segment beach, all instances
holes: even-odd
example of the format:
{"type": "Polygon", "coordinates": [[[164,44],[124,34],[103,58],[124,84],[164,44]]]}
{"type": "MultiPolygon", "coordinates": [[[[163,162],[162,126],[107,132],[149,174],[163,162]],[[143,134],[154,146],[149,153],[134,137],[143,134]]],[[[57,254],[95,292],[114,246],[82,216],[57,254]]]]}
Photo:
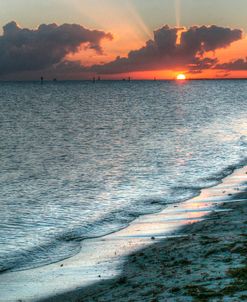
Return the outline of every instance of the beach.
{"type": "MultiPolygon", "coordinates": [[[[1,86],[5,96],[2,102],[3,120],[1,147],[3,151],[1,177],[0,246],[0,302],[22,301],[33,302],[45,300],[74,301],[89,299],[108,301],[119,299],[149,301],[154,288],[163,283],[161,300],[168,299],[172,288],[189,286],[180,282],[198,277],[200,269],[193,262],[190,244],[194,244],[200,236],[211,236],[217,232],[210,227],[207,235],[197,235],[194,228],[214,220],[212,215],[241,224],[244,216],[237,220],[226,215],[235,215],[230,204],[238,200],[237,195],[246,190],[246,150],[247,142],[245,109],[246,81],[188,81],[182,85],[167,81],[133,81],[124,83],[119,81],[100,81],[96,86],[89,82],[71,82],[47,83],[42,86],[37,83],[6,83],[1,86]],[[188,266],[191,274],[181,270],[178,275],[178,280],[173,276],[178,269],[180,261],[188,266]],[[161,266],[167,266],[167,275],[161,275],[161,266]],[[150,290],[149,295],[143,297],[143,290],[150,290]],[[161,259],[157,264],[151,259],[161,259]],[[169,254],[172,260],[166,259],[169,254]]],[[[198,245],[195,250],[195,258],[208,247],[216,248],[218,243],[212,239],[210,245],[198,245]]],[[[232,233],[231,226],[223,232],[232,233]]],[[[238,233],[231,234],[238,239],[238,233]]],[[[182,296],[181,291],[175,294],[182,296]]]]}
{"type": "Polygon", "coordinates": [[[148,301],[152,302],[165,301],[247,301],[247,266],[246,261],[247,239],[247,195],[245,191],[239,192],[239,185],[233,187],[235,193],[227,193],[230,198],[218,206],[218,211],[214,211],[205,217],[203,221],[186,225],[176,234],[182,236],[158,241],[150,246],[129,256],[124,264],[122,274],[114,280],[100,282],[90,287],[45,300],[46,301],[124,301],[148,301]]]}
{"type": "Polygon", "coordinates": [[[243,167],[235,171],[216,186],[202,190],[200,195],[185,202],[168,207],[161,212],[140,217],[134,221],[126,228],[103,237],[86,240],[81,243],[81,252],[75,256],[47,266],[18,272],[7,272],[0,275],[0,286],[1,294],[0,301],[90,301],[240,301],[245,299],[246,281],[246,272],[245,263],[247,210],[246,205],[246,192],[247,168],[243,167]]]}
{"type": "Polygon", "coordinates": [[[215,185],[239,165],[245,159],[247,142],[246,101],[247,88],[246,81],[229,81],[189,81],[183,84],[167,81],[101,81],[95,85],[88,81],[77,81],[51,82],[41,85],[37,82],[3,83],[1,87],[3,95],[1,103],[2,116],[1,139],[0,143],[2,166],[0,173],[1,208],[0,213],[0,272],[27,270],[52,264],[76,255],[81,249],[81,242],[93,238],[99,238],[124,228],[140,216],[161,211],[197,195],[201,189],[215,185]]]}
{"type": "Polygon", "coordinates": [[[247,118],[247,37],[247,1],[137,0],[120,1],[60,0],[18,0],[0,1],[2,10],[0,44],[0,302],[247,302],[247,118]]]}
{"type": "Polygon", "coordinates": [[[2,10],[0,44],[0,302],[234,302],[247,301],[247,121],[247,40],[246,1],[138,0],[119,1],[55,0],[21,0],[3,1],[2,10]]]}

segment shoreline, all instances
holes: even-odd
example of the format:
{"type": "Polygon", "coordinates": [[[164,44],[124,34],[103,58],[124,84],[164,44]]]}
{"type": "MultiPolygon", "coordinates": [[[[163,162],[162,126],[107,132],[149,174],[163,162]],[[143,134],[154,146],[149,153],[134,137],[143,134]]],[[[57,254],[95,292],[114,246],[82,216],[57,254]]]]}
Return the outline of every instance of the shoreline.
{"type": "Polygon", "coordinates": [[[192,301],[247,301],[247,260],[246,256],[247,246],[247,190],[241,191],[238,185],[233,182],[233,193],[229,193],[229,189],[223,191],[230,197],[221,203],[216,210],[209,213],[200,222],[188,224],[176,232],[177,237],[158,241],[147,247],[128,256],[123,266],[122,274],[113,280],[105,280],[91,286],[39,301],[45,302],[72,301],[82,302],[105,301],[130,301],[151,301],[155,302],[160,301],[177,302],[192,301]]]}
{"type": "MultiPolygon", "coordinates": [[[[234,171],[231,175],[224,178],[222,182],[215,186],[202,190],[200,195],[180,204],[170,205],[160,213],[141,216],[133,222],[126,228],[112,234],[103,237],[82,241],[82,251],[75,256],[51,265],[35,269],[10,273],[5,273],[0,276],[0,288],[2,296],[0,300],[5,302],[18,300],[27,301],[78,301],[79,297],[85,299],[84,294],[89,291],[92,285],[94,293],[97,287],[101,290],[103,284],[103,288],[109,289],[108,283],[112,284],[112,279],[121,280],[122,268],[125,273],[126,262],[128,264],[132,254],[144,252],[141,250],[151,249],[158,244],[164,244],[173,240],[178,243],[189,235],[180,232],[208,220],[204,215],[209,215],[213,210],[216,214],[228,210],[227,206],[223,209],[213,209],[218,205],[223,203],[232,205],[233,193],[239,195],[240,188],[247,179],[247,168],[243,167],[234,171]]],[[[142,259],[142,265],[146,266],[147,261],[142,259]]],[[[117,288],[121,288],[116,280],[117,288]]],[[[88,301],[92,301],[89,295],[88,301]]]]}

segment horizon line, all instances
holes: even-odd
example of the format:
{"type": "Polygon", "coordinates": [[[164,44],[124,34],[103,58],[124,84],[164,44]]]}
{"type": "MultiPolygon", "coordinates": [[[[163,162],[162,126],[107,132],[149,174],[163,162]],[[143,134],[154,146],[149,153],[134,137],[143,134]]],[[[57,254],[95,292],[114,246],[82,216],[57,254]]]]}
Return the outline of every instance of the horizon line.
{"type": "MultiPolygon", "coordinates": [[[[171,81],[178,82],[197,81],[209,81],[222,80],[220,81],[229,80],[247,80],[247,77],[236,78],[232,77],[234,78],[188,78],[184,80],[170,79],[142,79],[134,78],[129,80],[129,78],[115,79],[102,79],[98,80],[88,79],[60,79],[62,80],[57,79],[54,81],[54,79],[45,79],[42,81],[47,82],[53,82],[53,83],[60,82],[104,82],[109,81],[124,82],[143,81],[149,81],[153,82],[158,81],[171,81]]],[[[9,80],[0,79],[0,83],[3,82],[40,82],[40,79],[33,79],[21,80],[17,79],[9,80]]]]}

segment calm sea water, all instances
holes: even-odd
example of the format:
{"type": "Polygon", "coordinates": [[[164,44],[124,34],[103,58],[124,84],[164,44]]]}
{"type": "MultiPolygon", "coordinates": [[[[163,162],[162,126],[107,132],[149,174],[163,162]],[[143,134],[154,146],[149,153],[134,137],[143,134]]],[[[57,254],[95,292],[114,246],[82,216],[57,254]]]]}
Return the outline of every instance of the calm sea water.
{"type": "Polygon", "coordinates": [[[95,84],[88,82],[69,82],[47,83],[42,86],[38,83],[0,83],[0,164],[0,270],[10,269],[14,270],[35,267],[63,259],[77,253],[80,247],[79,241],[85,238],[106,234],[125,226],[138,215],[161,210],[169,203],[179,202],[195,195],[202,188],[216,183],[246,159],[247,133],[247,81],[232,81],[190,81],[182,83],[161,81],[153,82],[99,82],[95,84]]]}

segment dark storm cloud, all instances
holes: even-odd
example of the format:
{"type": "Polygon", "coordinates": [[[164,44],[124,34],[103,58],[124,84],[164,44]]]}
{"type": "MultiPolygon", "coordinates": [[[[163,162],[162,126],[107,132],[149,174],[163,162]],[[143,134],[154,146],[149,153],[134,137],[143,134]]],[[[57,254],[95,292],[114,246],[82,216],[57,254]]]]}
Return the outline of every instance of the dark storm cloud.
{"type": "Polygon", "coordinates": [[[65,58],[67,54],[77,52],[81,45],[83,44],[87,47],[95,50],[96,52],[101,53],[102,51],[100,44],[103,38],[112,39],[112,35],[111,34],[96,30],[89,30],[77,24],[64,24],[60,26],[53,24],[46,25],[44,24],[40,25],[38,29],[32,30],[19,27],[15,22],[11,22],[3,27],[3,34],[0,38],[0,73],[1,75],[23,71],[28,71],[41,70],[52,66],[60,62],[65,58]]]}
{"type": "Polygon", "coordinates": [[[190,28],[186,31],[182,33],[181,40],[181,47],[184,54],[186,53],[195,55],[196,53],[202,54],[209,51],[214,51],[220,48],[224,48],[228,46],[233,42],[238,40],[242,38],[242,31],[237,29],[233,29],[220,27],[213,25],[209,27],[206,26],[198,27],[195,26],[190,28]]]}
{"type": "Polygon", "coordinates": [[[230,71],[236,71],[247,70],[247,58],[245,59],[240,59],[230,62],[216,65],[215,69],[220,69],[230,71]]]}
{"type": "Polygon", "coordinates": [[[195,58],[193,63],[192,64],[188,64],[187,67],[189,69],[190,73],[196,73],[194,74],[202,73],[203,70],[208,69],[214,68],[218,62],[218,59],[216,58],[195,58]]]}
{"type": "Polygon", "coordinates": [[[237,29],[224,28],[213,25],[211,26],[203,26],[199,27],[195,26],[188,29],[181,33],[180,43],[177,44],[178,29],[166,26],[154,32],[154,39],[147,42],[145,46],[138,50],[130,51],[127,57],[118,57],[112,62],[105,64],[92,66],[89,70],[104,74],[108,74],[160,69],[170,69],[180,67],[186,67],[192,70],[198,70],[212,67],[217,63],[216,59],[202,58],[205,53],[210,51],[214,51],[218,49],[227,47],[233,42],[242,38],[242,31],[237,29]]]}
{"type": "Polygon", "coordinates": [[[47,72],[49,72],[53,74],[66,74],[81,73],[84,67],[82,66],[80,61],[66,61],[66,60],[56,64],[55,64],[51,67],[47,69],[47,72]]]}
{"type": "Polygon", "coordinates": [[[55,24],[41,25],[35,30],[20,28],[14,21],[4,26],[3,34],[0,38],[0,75],[6,78],[6,75],[28,74],[32,77],[36,71],[44,71],[47,75],[56,76],[71,77],[74,73],[78,76],[92,73],[107,74],[113,74],[137,71],[141,71],[167,69],[186,68],[194,73],[198,73],[205,69],[215,68],[231,70],[243,70],[247,69],[247,61],[241,60],[219,65],[216,58],[207,58],[207,52],[227,47],[233,42],[242,38],[242,30],[219,27],[214,25],[210,26],[196,26],[183,30],[166,26],[159,29],[154,32],[154,39],[147,41],[145,46],[137,50],[130,51],[127,57],[118,57],[113,61],[109,63],[87,67],[82,66],[79,61],[66,61],[66,55],[77,52],[82,45],[86,48],[94,49],[98,53],[102,53],[101,44],[102,39],[113,39],[111,34],[96,30],[89,30],[77,24],[64,24],[60,26],[55,24]],[[180,42],[176,43],[181,33],[180,42]]]}

